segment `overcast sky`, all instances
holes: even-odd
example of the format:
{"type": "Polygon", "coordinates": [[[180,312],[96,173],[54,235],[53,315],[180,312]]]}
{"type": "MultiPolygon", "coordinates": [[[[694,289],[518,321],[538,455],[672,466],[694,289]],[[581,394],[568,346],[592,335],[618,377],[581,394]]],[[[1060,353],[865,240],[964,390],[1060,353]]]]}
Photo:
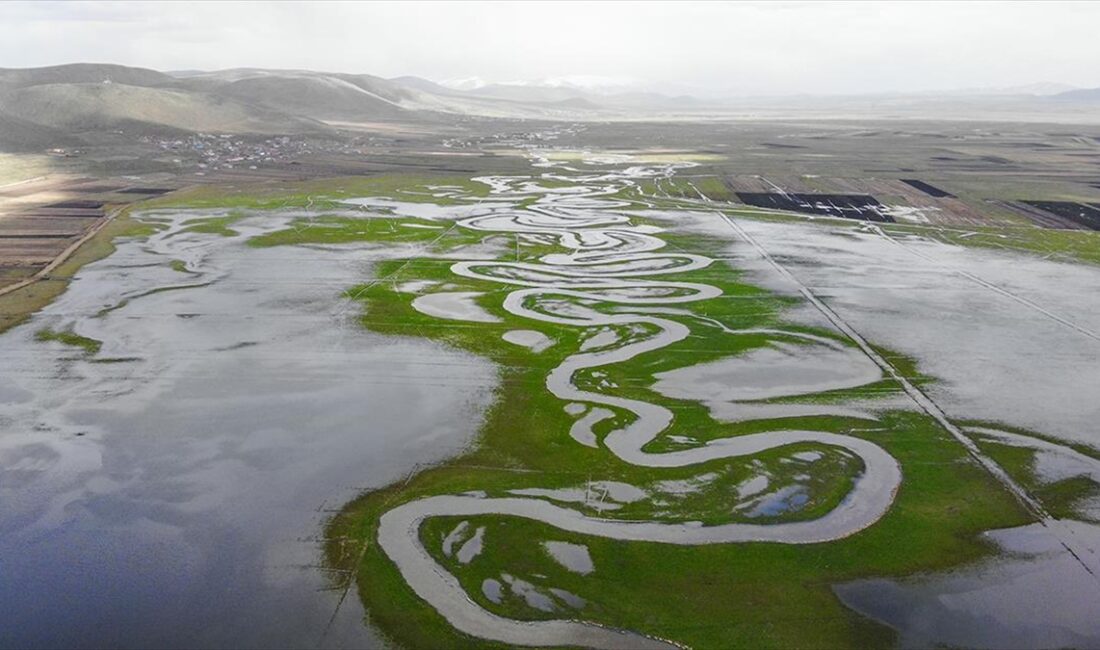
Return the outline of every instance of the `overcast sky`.
{"type": "Polygon", "coordinates": [[[435,80],[480,77],[494,82],[584,75],[639,82],[701,94],[856,93],[1013,86],[1041,82],[1060,82],[1089,87],[1100,86],[1100,3],[836,3],[534,3],[235,3],[191,2],[52,3],[0,3],[0,67],[29,67],[83,61],[118,63],[167,70],[243,67],[296,68],[393,76],[416,75],[435,80]]]}

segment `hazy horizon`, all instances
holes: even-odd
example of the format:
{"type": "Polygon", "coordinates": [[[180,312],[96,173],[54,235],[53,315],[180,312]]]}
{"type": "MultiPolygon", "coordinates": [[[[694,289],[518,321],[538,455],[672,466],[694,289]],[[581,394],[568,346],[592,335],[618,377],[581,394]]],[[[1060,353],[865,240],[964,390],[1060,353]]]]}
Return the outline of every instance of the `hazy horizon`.
{"type": "Polygon", "coordinates": [[[556,4],[546,3],[186,3],[46,3],[6,3],[0,7],[0,67],[34,67],[79,62],[114,63],[168,71],[243,68],[302,69],[395,77],[409,75],[442,82],[475,78],[491,84],[547,80],[713,97],[914,93],[967,89],[1008,88],[1051,82],[1085,88],[1100,86],[1100,49],[1091,44],[1093,25],[1100,24],[1100,3],[799,3],[556,4]]]}

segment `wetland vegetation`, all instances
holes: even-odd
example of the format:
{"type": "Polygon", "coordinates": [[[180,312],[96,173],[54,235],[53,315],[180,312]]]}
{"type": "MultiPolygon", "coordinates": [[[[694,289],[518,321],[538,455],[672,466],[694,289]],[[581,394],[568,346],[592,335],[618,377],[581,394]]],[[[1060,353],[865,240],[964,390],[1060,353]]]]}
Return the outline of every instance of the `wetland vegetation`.
{"type": "MultiPolygon", "coordinates": [[[[454,620],[467,614],[426,601],[409,582],[409,572],[379,540],[385,515],[452,494],[465,504],[484,502],[488,510],[429,511],[404,542],[453,578],[454,594],[495,621],[577,625],[597,638],[537,633],[527,641],[541,645],[673,644],[691,647],[883,646],[895,640],[895,630],[851,610],[833,586],[867,578],[903,578],[963,567],[999,556],[982,534],[1032,524],[1038,517],[937,420],[913,404],[892,375],[811,378],[776,375],[773,394],[758,398],[736,397],[737,385],[692,385],[679,370],[744,365],[765,350],[808,361],[815,350],[862,358],[858,347],[838,330],[793,322],[786,315],[806,302],[753,285],[730,253],[738,237],[696,231],[687,212],[766,221],[797,218],[724,205],[721,184],[673,176],[674,163],[628,168],[605,162],[563,174],[542,158],[543,171],[512,177],[406,176],[338,179],[279,188],[201,188],[148,202],[137,220],[124,214],[83,256],[107,255],[113,237],[143,237],[166,227],[165,212],[186,215],[168,236],[232,237],[257,250],[294,246],[323,251],[385,248],[389,255],[371,263],[370,280],[349,283],[342,295],[360,310],[359,325],[380,335],[436,341],[495,362],[499,382],[474,444],[452,460],[419,468],[387,487],[366,492],[326,523],[323,555],[336,587],[356,590],[372,624],[406,647],[496,647],[514,642],[463,632],[454,620]],[[823,523],[862,499],[861,485],[875,469],[861,450],[878,449],[897,466],[900,484],[876,484],[883,507],[835,528],[823,523]],[[684,543],[583,532],[590,521],[609,530],[642,522],[684,530],[684,543]],[[657,434],[624,455],[622,436],[654,416],[641,403],[670,415],[657,434]],[[751,532],[693,543],[714,531],[808,530],[824,525],[823,537],[756,539],[751,532]],[[774,442],[744,453],[705,455],[725,444],[774,436],[774,442]],[[278,217],[284,225],[245,236],[249,219],[278,217]],[[695,461],[667,466],[649,460],[701,452],[695,461]],[[549,551],[574,548],[583,571],[549,551]],[[493,502],[519,509],[492,512],[493,502]],[[576,366],[577,358],[606,359],[576,366]]],[[[1083,519],[1099,483],[1086,476],[1045,477],[1037,469],[1038,451],[976,433],[979,448],[1055,517],[1083,519]]],[[[878,344],[873,349],[912,387],[935,385],[914,359],[878,344]]],[[[70,330],[41,328],[36,340],[66,344],[96,357],[102,342],[70,330]]],[[[442,365],[438,382],[461,381],[462,369],[442,365]]],[[[891,234],[929,234],[920,228],[887,223],[891,234]]],[[[188,262],[177,258],[167,264],[176,273],[195,274],[188,262]]],[[[1072,451],[1095,461],[1095,451],[1082,445],[1072,451]]],[[[156,288],[141,295],[202,285],[156,288]]]]}
{"type": "Polygon", "coordinates": [[[1100,101],[1100,51],[1082,3],[884,6],[697,2],[698,6],[490,3],[480,7],[293,2],[277,6],[9,3],[8,66],[85,53],[107,62],[0,68],[0,648],[243,648],[696,650],[818,648],[1100,649],[1100,101]],[[154,56],[167,70],[133,67],[154,56]]]}
{"type": "MultiPolygon", "coordinates": [[[[825,431],[872,441],[898,461],[904,479],[889,510],[874,524],[830,542],[802,545],[751,542],[693,546],[624,541],[574,533],[525,517],[488,515],[430,517],[419,530],[419,541],[482,609],[515,620],[577,619],[696,647],[846,646],[887,643],[891,631],[846,609],[831,591],[831,584],[868,576],[901,576],[964,565],[994,552],[979,536],[983,531],[1028,524],[1031,515],[929,416],[895,405],[899,387],[888,378],[856,388],[779,398],[822,405],[858,402],[868,409],[865,416],[801,415],[734,422],[719,421],[698,401],[667,398],[652,391],[653,375],[676,368],[738,355],[802,333],[848,345],[834,332],[787,324],[782,314],[792,303],[742,281],[737,270],[720,261],[702,269],[646,279],[704,283],[721,289],[721,297],[688,304],[674,317],[692,324],[692,335],[657,350],[575,375],[574,381],[619,397],[660,403],[674,413],[673,425],[645,448],[652,453],[690,448],[725,438],[789,429],[825,431]],[[595,570],[581,576],[540,550],[541,542],[564,541],[586,547],[595,570]],[[464,561],[439,544],[460,527],[468,531],[451,542],[467,544],[476,530],[481,551],[464,561]],[[773,331],[733,337],[723,329],[773,331]]],[[[351,242],[416,243],[409,257],[377,264],[372,282],[349,288],[346,294],[363,305],[362,326],[384,334],[432,338],[492,359],[500,369],[500,386],[474,447],[454,460],[411,474],[406,481],[362,496],[332,520],[325,552],[332,567],[352,571],[372,622],[407,647],[494,645],[456,632],[444,616],[421,601],[377,542],[379,518],[399,505],[437,494],[471,494],[487,500],[522,493],[560,499],[588,517],[697,523],[705,527],[737,522],[764,524],[815,520],[843,502],[864,469],[859,459],[835,447],[813,443],[783,445],[746,458],[716,460],[678,469],[642,467],[578,443],[568,435],[578,420],[545,386],[547,376],[598,332],[593,328],[520,319],[501,305],[507,294],[497,282],[454,275],[452,261],[476,247],[480,257],[522,263],[561,253],[559,241],[508,233],[475,231],[440,220],[424,222],[391,218],[319,217],[253,241],[253,246],[351,242]],[[469,292],[499,322],[473,324],[427,316],[412,305],[419,291],[469,292]],[[773,489],[795,484],[804,498],[753,513],[737,489],[762,475],[773,489]],[[535,330],[554,343],[540,353],[504,340],[501,335],[519,328],[535,330]],[[613,496],[622,484],[634,488],[628,496],[613,496]],[[442,223],[447,227],[433,231],[415,227],[442,223]]],[[[729,242],[667,229],[659,235],[671,251],[721,257],[729,242]]],[[[598,441],[637,420],[638,415],[615,408],[593,431],[598,441]]],[[[668,226],[632,213],[630,227],[668,226]]],[[[590,307],[602,314],[622,313],[619,307],[595,302],[590,307]]]]}

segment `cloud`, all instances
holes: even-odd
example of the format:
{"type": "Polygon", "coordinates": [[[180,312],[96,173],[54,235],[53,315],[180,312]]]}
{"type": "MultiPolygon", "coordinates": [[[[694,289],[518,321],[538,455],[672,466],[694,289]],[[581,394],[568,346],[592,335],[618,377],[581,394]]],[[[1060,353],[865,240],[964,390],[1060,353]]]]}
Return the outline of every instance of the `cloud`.
{"type": "Polygon", "coordinates": [[[1040,81],[1059,81],[1085,86],[1100,86],[1100,47],[1095,46],[1094,26],[1100,23],[1100,4],[1024,3],[791,2],[787,3],[550,3],[546,2],[432,3],[140,3],[0,3],[0,63],[11,68],[81,61],[115,62],[167,70],[242,67],[303,68],[395,76],[409,74],[435,79],[479,77],[497,81],[578,76],[647,79],[657,86],[718,94],[852,93],[1017,85],[1040,81]]]}

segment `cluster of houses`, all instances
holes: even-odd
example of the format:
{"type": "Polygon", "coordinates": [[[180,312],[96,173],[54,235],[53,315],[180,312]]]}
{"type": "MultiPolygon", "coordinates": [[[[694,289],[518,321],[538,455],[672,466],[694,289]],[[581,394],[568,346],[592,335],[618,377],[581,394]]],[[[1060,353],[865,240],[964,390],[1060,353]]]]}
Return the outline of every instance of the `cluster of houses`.
{"type": "Polygon", "coordinates": [[[141,140],[178,157],[173,158],[173,162],[182,166],[194,165],[199,175],[209,171],[239,168],[256,169],[262,165],[294,163],[299,158],[317,153],[333,153],[362,154],[362,143],[346,142],[299,137],[281,136],[262,139],[248,139],[233,135],[200,133],[189,136],[173,138],[145,137],[141,140]]]}

